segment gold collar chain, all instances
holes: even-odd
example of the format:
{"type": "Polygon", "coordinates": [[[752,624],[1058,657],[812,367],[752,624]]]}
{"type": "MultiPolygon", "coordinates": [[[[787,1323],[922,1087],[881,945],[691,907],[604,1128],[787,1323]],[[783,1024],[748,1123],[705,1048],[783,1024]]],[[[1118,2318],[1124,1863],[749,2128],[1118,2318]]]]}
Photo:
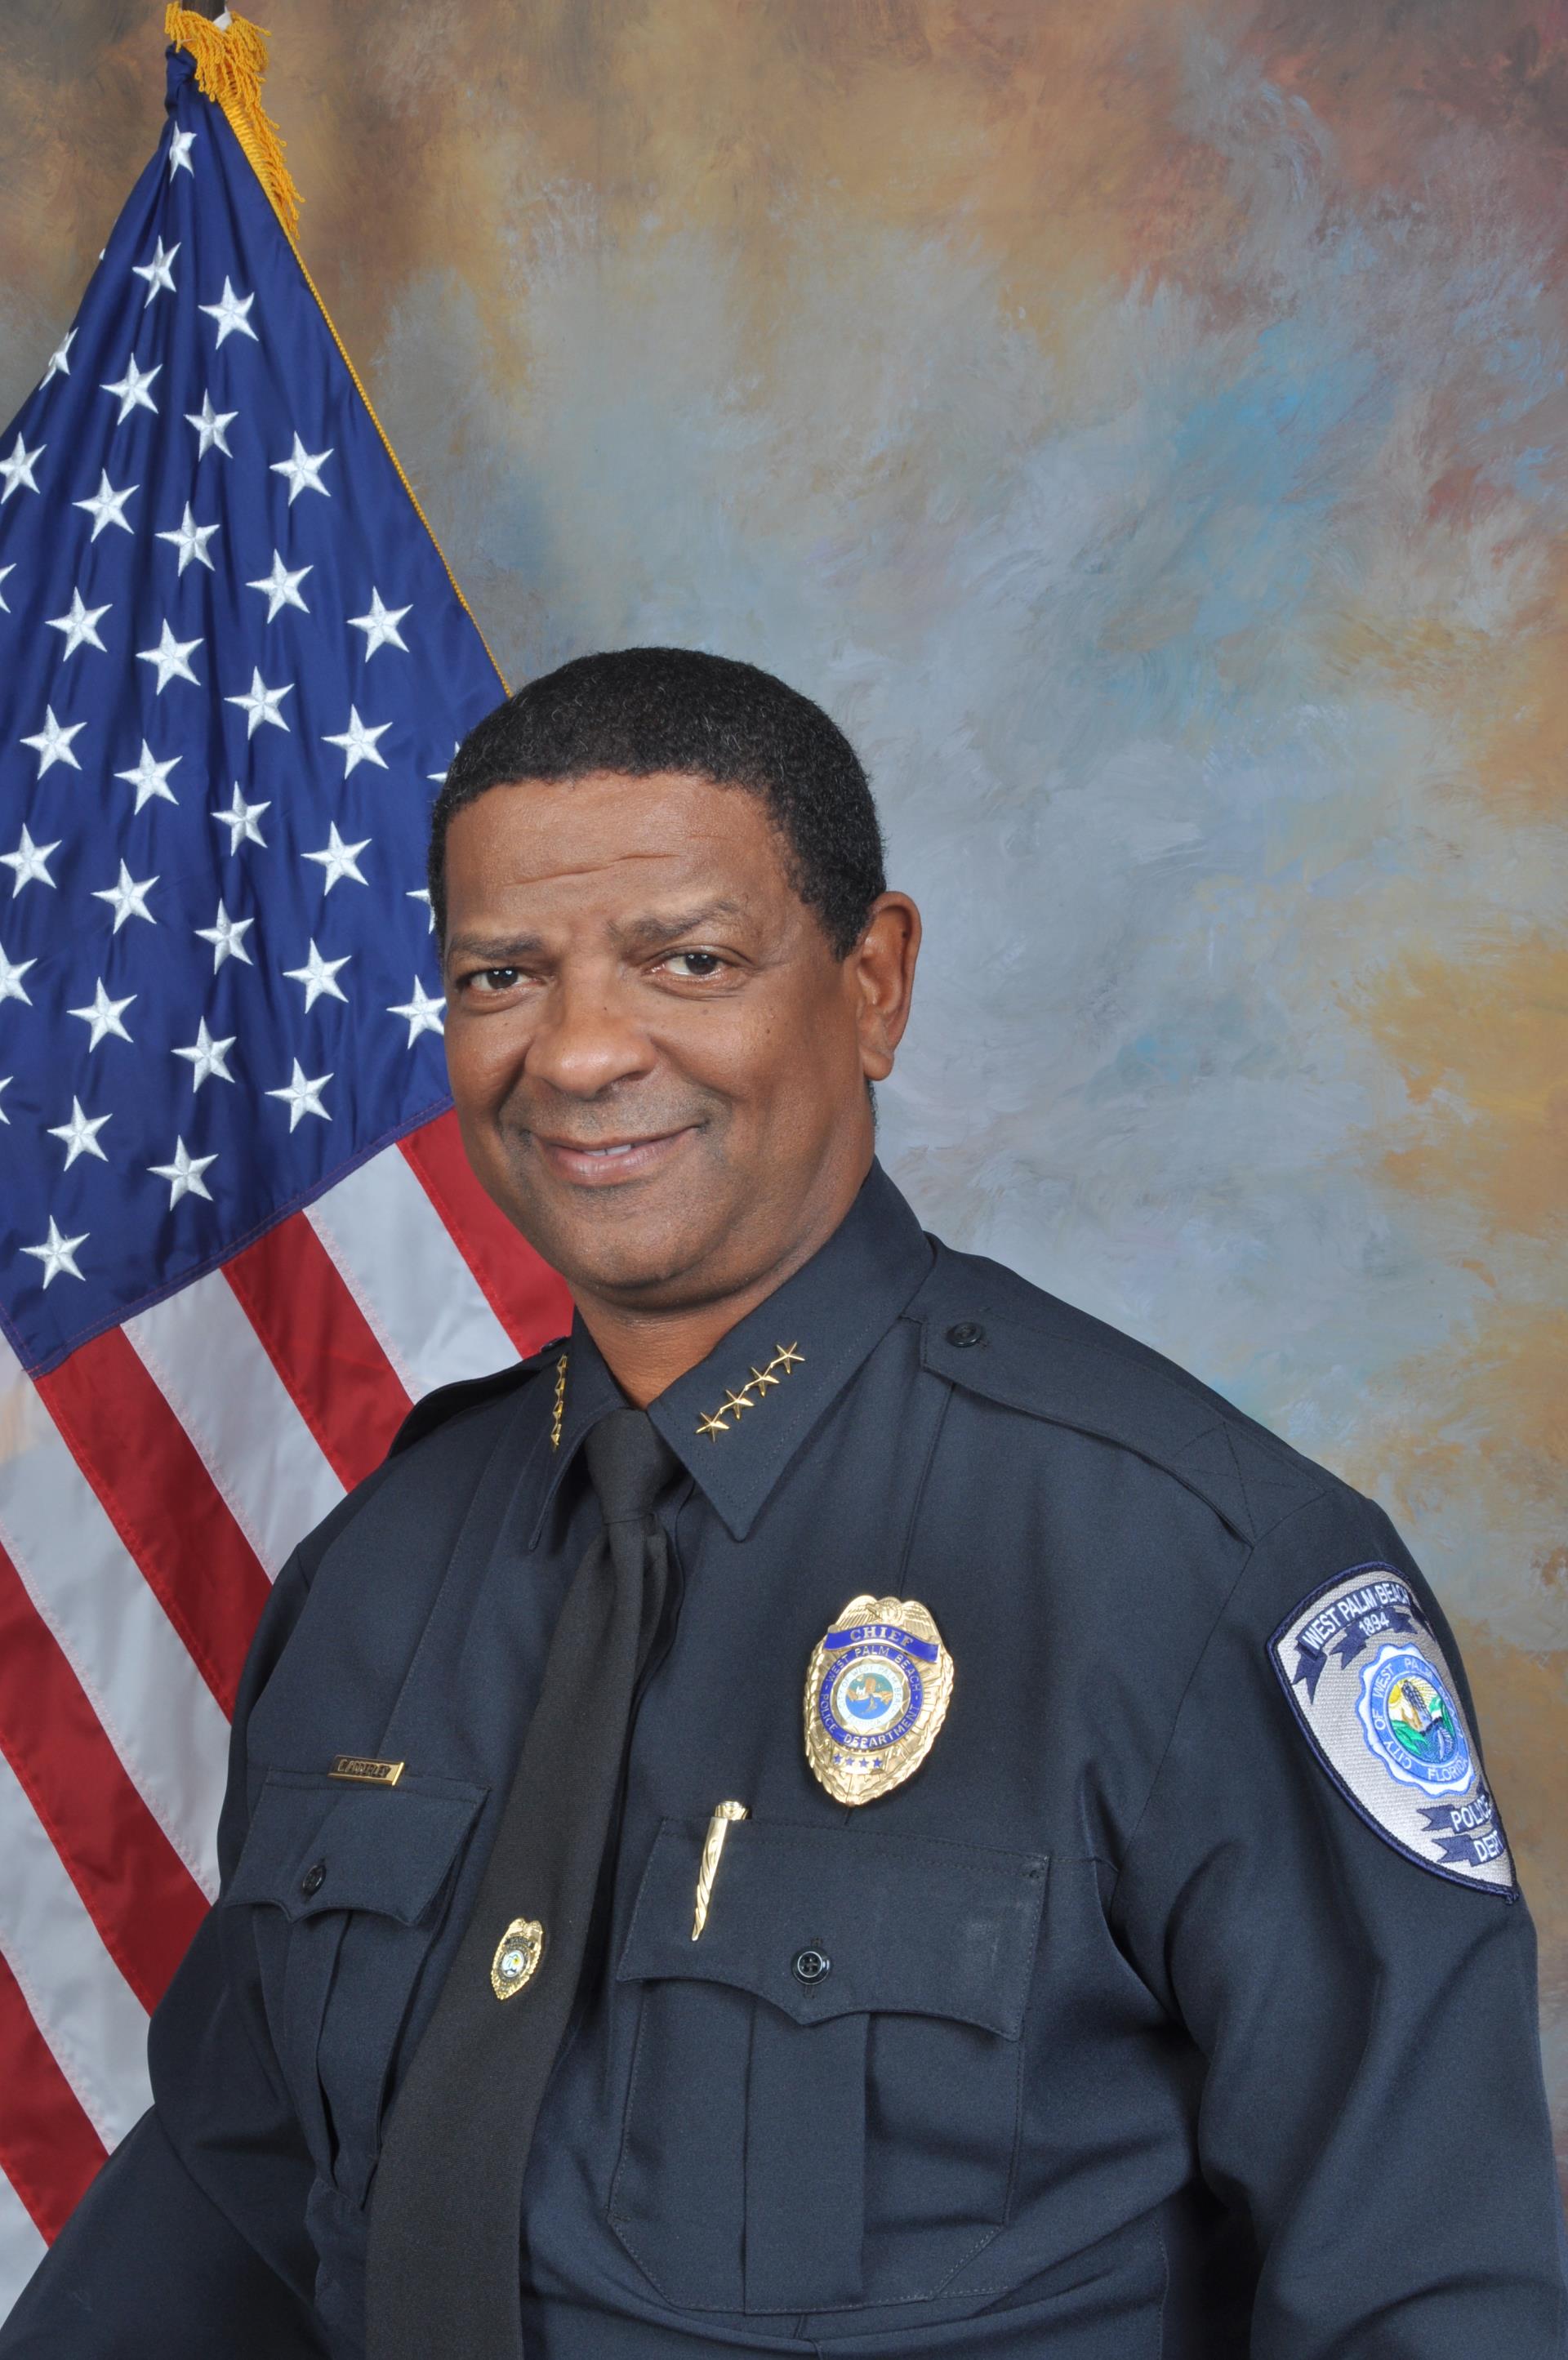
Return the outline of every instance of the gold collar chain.
{"type": "Polygon", "coordinates": [[[715,1412],[700,1419],[696,1433],[716,1439],[719,1434],[730,1431],[730,1419],[759,1404],[767,1391],[780,1384],[781,1375],[788,1375],[806,1357],[793,1342],[790,1346],[778,1345],[764,1369],[752,1368],[747,1384],[731,1391],[715,1412]]]}

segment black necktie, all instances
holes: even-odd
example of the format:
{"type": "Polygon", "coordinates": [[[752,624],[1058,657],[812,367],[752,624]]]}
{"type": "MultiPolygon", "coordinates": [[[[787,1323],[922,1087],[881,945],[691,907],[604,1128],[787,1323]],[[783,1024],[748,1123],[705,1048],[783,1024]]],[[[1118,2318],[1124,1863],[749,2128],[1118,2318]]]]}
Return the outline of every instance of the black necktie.
{"type": "Polygon", "coordinates": [[[612,1411],[587,1437],[583,1450],[605,1522],[572,1579],[553,1636],[540,1695],[471,1917],[392,2114],[372,2194],[367,2288],[369,2360],[518,2360],[521,2353],[520,2259],[522,2180],[539,2107],[576,1997],[609,1829],[619,1795],[635,1683],[660,1622],[670,1578],[669,1546],[652,1506],[679,1465],[642,1410],[612,1411]]]}

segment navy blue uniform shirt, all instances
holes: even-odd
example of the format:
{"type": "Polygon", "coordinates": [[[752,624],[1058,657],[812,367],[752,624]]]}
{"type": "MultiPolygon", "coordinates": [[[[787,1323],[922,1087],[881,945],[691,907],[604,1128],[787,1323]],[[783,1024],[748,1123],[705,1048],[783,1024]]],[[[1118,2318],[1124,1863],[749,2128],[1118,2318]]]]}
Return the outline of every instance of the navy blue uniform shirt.
{"type": "MultiPolygon", "coordinates": [[[[936,1245],[879,1169],[821,1251],[650,1408],[686,1473],[663,1511],[680,1564],[679,1597],[641,1687],[595,1954],[537,2127],[519,2231],[530,2360],[706,2360],[728,2352],[987,2360],[1426,2360],[1432,2352],[1557,2360],[1566,2347],[1561,2228],[1536,2031],[1532,1933],[1481,1777],[1470,1699],[1442,1615],[1382,1513],[1162,1360],[991,1263],[936,1245]],[[956,1667],[947,1721],[914,1776],[861,1808],[834,1802],[806,1765],[801,1701],[807,1661],[850,1600],[863,1592],[924,1602],[956,1667]],[[694,1886],[709,1814],[738,1799],[703,1939],[691,1940],[694,1886]]],[[[361,2349],[367,2216],[382,2126],[469,1914],[569,1579],[598,1525],[578,1446],[620,1393],[580,1325],[564,1349],[419,1406],[389,1460],[302,1544],[278,1583],[244,1681],[221,1837],[223,1891],[152,2024],[153,2109],[109,2161],[0,2335],[5,2360],[246,2360],[361,2349]],[[332,1780],[340,1754],[405,1763],[392,1788],[332,1780]]]]}

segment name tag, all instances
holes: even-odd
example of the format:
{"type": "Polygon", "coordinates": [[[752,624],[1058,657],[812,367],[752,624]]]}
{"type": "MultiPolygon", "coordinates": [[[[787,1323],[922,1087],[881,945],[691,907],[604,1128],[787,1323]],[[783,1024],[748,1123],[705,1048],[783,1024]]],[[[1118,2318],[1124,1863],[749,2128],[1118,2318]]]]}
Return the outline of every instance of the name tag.
{"type": "Polygon", "coordinates": [[[389,1761],[345,1755],[335,1756],[327,1774],[332,1779],[394,1787],[406,1766],[403,1761],[389,1761]]]}

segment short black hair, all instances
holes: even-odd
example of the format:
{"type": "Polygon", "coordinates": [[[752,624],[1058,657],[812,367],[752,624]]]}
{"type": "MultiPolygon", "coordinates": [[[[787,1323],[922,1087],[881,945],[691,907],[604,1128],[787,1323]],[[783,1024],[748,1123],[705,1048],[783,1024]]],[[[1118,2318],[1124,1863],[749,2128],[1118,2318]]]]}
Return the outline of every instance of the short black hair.
{"type": "Polygon", "coordinates": [[[570,779],[602,770],[635,778],[666,771],[692,775],[760,795],[784,846],[792,886],[821,923],[835,957],[845,958],[862,933],[872,903],[885,889],[883,841],[865,770],[845,735],[816,704],[760,668],[703,651],[651,646],[581,656],[521,688],[478,723],[461,742],[433,807],[428,885],[438,935],[445,940],[445,833],[455,814],[493,787],[515,782],[570,779]]]}

